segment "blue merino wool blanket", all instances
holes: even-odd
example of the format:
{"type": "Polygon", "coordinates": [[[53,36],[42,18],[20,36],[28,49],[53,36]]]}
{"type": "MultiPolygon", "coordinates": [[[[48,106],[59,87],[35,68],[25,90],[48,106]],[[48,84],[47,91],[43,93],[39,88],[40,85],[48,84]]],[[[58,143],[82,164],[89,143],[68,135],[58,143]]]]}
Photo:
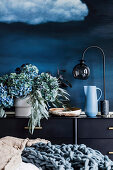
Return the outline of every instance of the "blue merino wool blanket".
{"type": "Polygon", "coordinates": [[[79,145],[74,145],[70,144],[66,145],[67,144],[57,145],[53,145],[50,143],[46,144],[42,143],[39,143],[35,144],[30,147],[26,147],[23,152],[22,155],[22,160],[27,163],[31,163],[37,166],[42,168],[42,170],[112,170],[113,168],[113,163],[108,157],[101,154],[100,152],[87,147],[83,144],[79,145]]]}

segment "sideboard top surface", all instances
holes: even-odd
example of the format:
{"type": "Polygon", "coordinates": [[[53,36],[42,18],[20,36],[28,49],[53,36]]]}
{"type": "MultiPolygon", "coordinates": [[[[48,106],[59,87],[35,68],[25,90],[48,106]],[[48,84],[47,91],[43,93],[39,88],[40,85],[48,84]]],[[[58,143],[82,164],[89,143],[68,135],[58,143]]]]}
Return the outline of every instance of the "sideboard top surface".
{"type": "MultiPolygon", "coordinates": [[[[85,115],[81,115],[76,117],[68,116],[59,116],[49,115],[51,116],[47,119],[113,119],[113,115],[111,115],[108,117],[103,116],[99,115],[98,115],[95,117],[88,117],[85,115]]],[[[1,119],[13,119],[11,118],[16,119],[30,119],[26,117],[16,117],[13,113],[12,115],[10,114],[5,117],[0,118],[1,119]]]]}

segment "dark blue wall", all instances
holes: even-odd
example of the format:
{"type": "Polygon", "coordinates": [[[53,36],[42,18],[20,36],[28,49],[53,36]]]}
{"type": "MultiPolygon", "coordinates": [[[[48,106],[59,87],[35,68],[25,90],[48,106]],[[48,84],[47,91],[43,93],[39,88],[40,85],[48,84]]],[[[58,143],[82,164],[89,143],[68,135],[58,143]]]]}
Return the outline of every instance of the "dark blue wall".
{"type": "Polygon", "coordinates": [[[84,108],[84,98],[83,85],[95,85],[102,89],[102,57],[100,51],[96,49],[91,49],[87,52],[86,57],[87,62],[91,69],[91,75],[89,79],[85,81],[79,80],[75,80],[72,74],[72,70],[75,64],[77,64],[79,59],[81,58],[82,52],[87,46],[93,45],[97,45],[103,48],[105,52],[106,56],[106,87],[107,97],[110,101],[110,110],[113,110],[113,24],[112,20],[113,16],[113,11],[112,13],[113,5],[112,0],[108,2],[103,0],[99,1],[95,0],[90,2],[90,0],[85,1],[89,8],[89,14],[84,21],[71,22],[65,23],[51,23],[36,25],[29,25],[21,23],[17,23],[9,24],[0,23],[0,72],[1,74],[13,71],[17,67],[24,63],[30,63],[34,64],[39,68],[40,72],[47,71],[51,71],[55,76],[58,67],[61,69],[66,69],[67,71],[65,77],[71,81],[73,87],[68,89],[71,96],[71,101],[72,105],[77,107],[84,108]]]}

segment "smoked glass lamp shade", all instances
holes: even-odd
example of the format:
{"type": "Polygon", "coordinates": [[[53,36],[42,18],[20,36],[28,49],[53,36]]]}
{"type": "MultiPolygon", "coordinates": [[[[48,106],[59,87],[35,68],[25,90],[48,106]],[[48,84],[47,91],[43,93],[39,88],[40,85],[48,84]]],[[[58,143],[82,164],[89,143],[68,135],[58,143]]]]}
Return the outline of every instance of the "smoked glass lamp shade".
{"type": "Polygon", "coordinates": [[[78,64],[74,67],[73,72],[74,78],[79,79],[85,80],[88,79],[89,75],[90,75],[90,71],[89,67],[85,64],[84,63],[85,61],[84,60],[80,60],[80,64],[78,64]]]}

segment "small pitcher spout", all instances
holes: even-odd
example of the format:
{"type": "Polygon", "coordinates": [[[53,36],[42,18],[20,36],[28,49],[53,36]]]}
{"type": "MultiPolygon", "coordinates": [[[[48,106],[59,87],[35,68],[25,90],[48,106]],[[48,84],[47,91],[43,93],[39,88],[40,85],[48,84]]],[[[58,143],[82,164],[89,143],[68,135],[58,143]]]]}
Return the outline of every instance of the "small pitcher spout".
{"type": "Polygon", "coordinates": [[[87,87],[89,86],[84,86],[84,92],[86,96],[87,94],[87,87]]]}

